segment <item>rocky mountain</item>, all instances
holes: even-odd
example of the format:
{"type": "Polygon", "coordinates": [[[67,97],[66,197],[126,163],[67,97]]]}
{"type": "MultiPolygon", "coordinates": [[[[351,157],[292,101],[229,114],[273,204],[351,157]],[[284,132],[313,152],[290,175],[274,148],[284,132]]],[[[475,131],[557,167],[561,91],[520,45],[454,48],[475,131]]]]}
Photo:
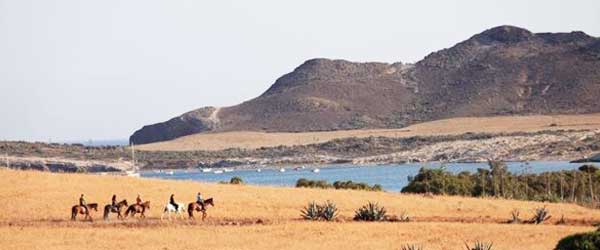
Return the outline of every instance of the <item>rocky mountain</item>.
{"type": "Polygon", "coordinates": [[[487,30],[449,48],[432,53],[415,64],[392,63],[357,63],[341,60],[317,59],[308,60],[293,71],[281,77],[262,95],[238,105],[222,108],[207,107],[189,112],[165,122],[145,126],[130,137],[130,141],[137,144],[168,140],[191,134],[212,131],[252,130],[269,131],[315,131],[369,128],[397,128],[420,122],[453,117],[523,114],[566,114],[600,112],[600,39],[581,32],[561,33],[534,33],[514,26],[501,26],[487,30]]]}

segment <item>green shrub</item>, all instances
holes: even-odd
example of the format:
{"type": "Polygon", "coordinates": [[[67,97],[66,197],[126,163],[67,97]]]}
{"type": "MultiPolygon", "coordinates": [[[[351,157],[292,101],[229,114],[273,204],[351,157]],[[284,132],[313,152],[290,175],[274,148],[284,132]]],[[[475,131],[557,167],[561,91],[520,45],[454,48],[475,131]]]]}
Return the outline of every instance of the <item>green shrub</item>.
{"type": "Polygon", "coordinates": [[[309,180],[304,178],[300,178],[296,183],[296,187],[302,188],[300,187],[315,188],[322,188],[324,189],[333,187],[332,186],[332,185],[323,180],[309,180]]]}
{"type": "Polygon", "coordinates": [[[369,203],[363,206],[357,210],[355,212],[354,220],[367,221],[380,221],[384,220],[387,211],[386,210],[383,206],[379,206],[378,203],[373,203],[369,202],[369,203]]]}
{"type": "Polygon", "coordinates": [[[365,190],[370,191],[382,191],[383,189],[381,185],[377,184],[371,186],[366,183],[354,182],[349,180],[347,181],[336,181],[332,184],[329,183],[323,180],[310,180],[303,178],[297,180],[296,187],[320,188],[324,188],[325,189],[329,188],[342,189],[365,190]]]}
{"type": "Polygon", "coordinates": [[[242,184],[244,183],[242,178],[238,176],[235,176],[231,178],[229,183],[232,184],[242,184]]]}
{"type": "Polygon", "coordinates": [[[582,233],[568,236],[560,240],[557,245],[555,249],[558,250],[600,250],[600,234],[599,230],[594,232],[586,233],[582,233]]]}
{"type": "Polygon", "coordinates": [[[595,166],[585,165],[578,170],[567,170],[535,174],[527,173],[529,168],[525,164],[519,171],[509,172],[503,162],[489,161],[489,168],[480,168],[475,172],[463,172],[456,174],[447,171],[443,168],[420,168],[418,174],[409,178],[409,183],[401,191],[405,193],[429,193],[437,195],[449,195],[472,196],[478,197],[485,196],[501,197],[511,199],[531,200],[553,202],[574,202],[584,205],[593,205],[594,201],[600,194],[600,189],[594,187],[600,186],[600,173],[595,166]]]}

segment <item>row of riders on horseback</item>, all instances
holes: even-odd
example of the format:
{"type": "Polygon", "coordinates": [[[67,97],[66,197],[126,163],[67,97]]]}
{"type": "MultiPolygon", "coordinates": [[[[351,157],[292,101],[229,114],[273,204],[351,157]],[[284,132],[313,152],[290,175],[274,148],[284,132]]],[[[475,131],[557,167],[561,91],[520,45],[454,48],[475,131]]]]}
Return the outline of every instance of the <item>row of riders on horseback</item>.
{"type": "MultiPolygon", "coordinates": [[[[117,218],[122,219],[130,216],[135,217],[136,214],[140,214],[140,218],[145,218],[145,212],[150,209],[150,201],[143,202],[139,193],[136,198],[136,203],[129,206],[127,200],[117,201],[116,195],[112,196],[111,204],[107,204],[104,208],[104,219],[108,221],[110,213],[117,213],[117,218]],[[124,217],[123,215],[123,211],[125,211],[124,217]]],[[[74,205],[71,210],[71,219],[76,220],[77,215],[80,214],[84,216],[84,219],[93,220],[90,214],[90,210],[98,211],[98,203],[87,203],[83,194],[81,194],[78,205],[74,205]]],[[[196,201],[188,204],[187,209],[188,215],[190,219],[194,218],[193,211],[202,212],[202,220],[204,220],[207,215],[206,210],[208,205],[214,206],[213,198],[211,198],[204,200],[200,192],[198,192],[196,196],[196,201]]],[[[170,220],[171,213],[174,213],[182,217],[186,209],[183,204],[175,201],[174,194],[170,195],[169,202],[165,205],[161,219],[167,214],[170,220]]]]}

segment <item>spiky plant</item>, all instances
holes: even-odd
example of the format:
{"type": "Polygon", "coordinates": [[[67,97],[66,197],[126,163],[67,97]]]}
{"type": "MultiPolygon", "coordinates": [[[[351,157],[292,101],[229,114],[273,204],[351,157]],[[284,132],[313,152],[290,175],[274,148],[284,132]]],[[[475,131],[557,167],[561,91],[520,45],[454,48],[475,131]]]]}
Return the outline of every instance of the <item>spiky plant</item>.
{"type": "Polygon", "coordinates": [[[466,242],[465,241],[465,246],[467,250],[492,250],[493,244],[493,242],[487,242],[475,241],[474,245],[472,247],[466,242]]]}
{"type": "Polygon", "coordinates": [[[354,220],[371,221],[379,221],[383,220],[386,214],[386,210],[383,206],[379,206],[378,203],[374,203],[370,202],[369,203],[363,206],[357,210],[355,212],[354,220]]]}
{"type": "Polygon", "coordinates": [[[552,217],[549,215],[549,211],[545,206],[543,207],[537,208],[532,219],[531,218],[532,223],[539,224],[543,223],[543,222],[548,220],[552,217]]]}
{"type": "Polygon", "coordinates": [[[328,200],[322,205],[317,207],[320,213],[320,217],[324,220],[328,221],[332,221],[336,219],[338,214],[338,210],[335,204],[335,203],[332,202],[328,200]]]}
{"type": "Polygon", "coordinates": [[[302,211],[301,209],[301,215],[304,219],[309,220],[319,220],[320,218],[320,207],[313,201],[314,202],[310,202],[302,211]]]}
{"type": "Polygon", "coordinates": [[[423,250],[424,248],[420,245],[410,244],[406,244],[401,247],[401,250],[423,250]]]}
{"type": "Polygon", "coordinates": [[[519,218],[520,212],[518,209],[513,209],[511,212],[511,217],[512,217],[510,221],[508,222],[511,223],[521,223],[521,219],[519,218]]]}

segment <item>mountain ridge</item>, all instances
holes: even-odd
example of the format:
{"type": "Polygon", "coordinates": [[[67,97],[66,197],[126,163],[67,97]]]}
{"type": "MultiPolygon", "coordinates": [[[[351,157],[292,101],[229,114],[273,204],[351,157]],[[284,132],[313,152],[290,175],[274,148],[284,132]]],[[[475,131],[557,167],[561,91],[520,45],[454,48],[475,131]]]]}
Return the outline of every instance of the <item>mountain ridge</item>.
{"type": "Polygon", "coordinates": [[[600,112],[600,104],[596,99],[600,94],[600,40],[579,31],[567,33],[534,33],[522,28],[511,26],[499,26],[479,33],[451,47],[434,52],[414,64],[369,62],[364,63],[318,58],[308,60],[290,72],[277,79],[274,84],[258,97],[233,106],[220,108],[217,115],[211,117],[216,107],[205,107],[194,110],[164,122],[145,126],[130,137],[130,142],[140,144],[168,140],[195,133],[244,130],[254,131],[293,132],[373,128],[398,128],[421,122],[454,117],[523,114],[570,114],[600,112]]]}

